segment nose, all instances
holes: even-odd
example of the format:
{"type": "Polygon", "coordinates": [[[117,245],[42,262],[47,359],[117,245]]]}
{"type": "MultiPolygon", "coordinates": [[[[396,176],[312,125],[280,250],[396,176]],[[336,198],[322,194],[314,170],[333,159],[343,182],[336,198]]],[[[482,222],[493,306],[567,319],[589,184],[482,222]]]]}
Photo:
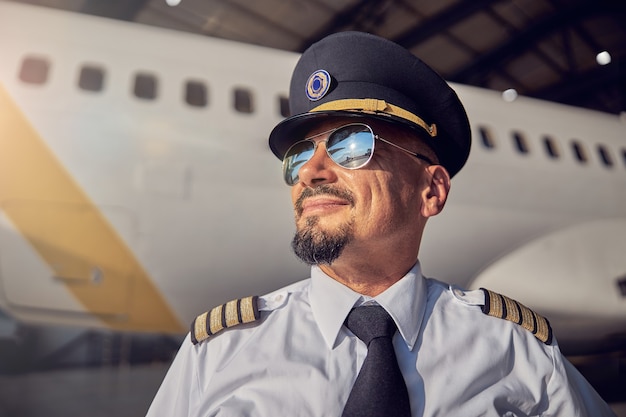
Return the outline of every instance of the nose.
{"type": "Polygon", "coordinates": [[[336,169],[339,168],[329,157],[326,151],[326,142],[318,142],[314,153],[310,160],[303,164],[298,172],[299,182],[308,187],[314,187],[323,184],[333,183],[337,178],[336,173],[336,169]]]}

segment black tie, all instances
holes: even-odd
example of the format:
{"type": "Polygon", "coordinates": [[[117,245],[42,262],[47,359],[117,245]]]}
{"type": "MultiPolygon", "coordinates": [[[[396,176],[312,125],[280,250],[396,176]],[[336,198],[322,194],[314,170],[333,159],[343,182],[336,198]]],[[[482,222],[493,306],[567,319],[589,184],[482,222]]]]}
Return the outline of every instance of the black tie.
{"type": "Polygon", "coordinates": [[[380,417],[384,416],[407,417],[411,416],[409,399],[405,382],[399,368],[392,343],[392,338],[397,329],[393,320],[381,306],[366,306],[353,309],[346,319],[345,324],[352,332],[368,346],[368,353],[347,401],[341,417],[380,417]]]}

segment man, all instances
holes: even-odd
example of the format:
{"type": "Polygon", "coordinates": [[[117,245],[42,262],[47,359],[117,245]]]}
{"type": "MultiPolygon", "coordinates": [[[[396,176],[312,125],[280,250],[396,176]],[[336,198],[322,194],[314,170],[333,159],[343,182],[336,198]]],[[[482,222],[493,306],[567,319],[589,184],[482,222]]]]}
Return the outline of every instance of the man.
{"type": "Polygon", "coordinates": [[[469,154],[471,137],[467,116],[455,93],[436,73],[399,45],[366,33],[345,32],[322,39],[303,54],[292,77],[290,101],[293,116],[278,124],[270,136],[270,148],[283,162],[283,177],[291,189],[297,231],[292,243],[296,255],[312,266],[311,278],[264,296],[232,301],[198,317],[192,325],[191,337],[183,344],[148,413],[153,416],[610,416],[612,412],[574,368],[563,359],[546,320],[513,300],[485,290],[467,292],[421,276],[418,253],[426,221],[443,210],[450,187],[450,178],[462,168],[469,154]]]}

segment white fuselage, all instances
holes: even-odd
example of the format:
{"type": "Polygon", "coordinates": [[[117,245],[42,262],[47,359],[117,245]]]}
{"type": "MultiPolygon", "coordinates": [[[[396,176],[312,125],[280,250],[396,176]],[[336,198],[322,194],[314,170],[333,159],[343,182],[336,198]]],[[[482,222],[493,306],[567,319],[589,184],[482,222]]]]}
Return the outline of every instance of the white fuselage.
{"type": "MultiPolygon", "coordinates": [[[[235,297],[265,293],[308,276],[308,269],[289,252],[293,226],[289,188],[282,183],[280,162],[268,151],[267,134],[281,120],[280,99],[285,97],[297,54],[29,6],[0,2],[0,113],[0,203],[0,307],[22,321],[86,325],[133,331],[183,332],[193,316],[235,297]],[[184,96],[189,81],[206,86],[207,105],[189,105],[184,96]],[[102,76],[102,87],[96,92],[79,86],[83,68],[97,68],[102,76]],[[24,60],[49,65],[45,82],[32,82],[24,72],[24,60]],[[155,81],[154,98],[139,98],[133,91],[139,73],[155,81]],[[251,93],[252,112],[234,109],[237,89],[251,93]]],[[[453,179],[450,198],[443,213],[428,223],[419,256],[425,274],[466,288],[486,287],[506,294],[550,317],[560,343],[583,344],[593,350],[613,336],[626,333],[626,296],[618,285],[626,279],[626,125],[620,117],[524,98],[506,104],[496,92],[454,85],[469,114],[474,140],[467,166],[453,179]],[[491,147],[484,146],[483,133],[489,135],[491,147]]]]}

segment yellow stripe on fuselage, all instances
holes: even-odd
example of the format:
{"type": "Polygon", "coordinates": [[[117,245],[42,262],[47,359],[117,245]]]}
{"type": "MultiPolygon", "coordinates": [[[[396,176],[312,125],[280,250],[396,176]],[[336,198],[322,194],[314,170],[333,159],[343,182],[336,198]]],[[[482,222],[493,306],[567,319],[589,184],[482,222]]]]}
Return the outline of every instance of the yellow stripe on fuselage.
{"type": "Polygon", "coordinates": [[[164,332],[180,332],[184,329],[141,265],[121,238],[48,147],[4,88],[0,84],[0,207],[24,237],[55,273],[62,276],[58,283],[66,286],[85,307],[86,311],[98,317],[113,329],[164,332]],[[101,279],[95,281],[88,279],[97,269],[101,274],[101,279]],[[120,307],[111,308],[116,302],[120,307]]]}

